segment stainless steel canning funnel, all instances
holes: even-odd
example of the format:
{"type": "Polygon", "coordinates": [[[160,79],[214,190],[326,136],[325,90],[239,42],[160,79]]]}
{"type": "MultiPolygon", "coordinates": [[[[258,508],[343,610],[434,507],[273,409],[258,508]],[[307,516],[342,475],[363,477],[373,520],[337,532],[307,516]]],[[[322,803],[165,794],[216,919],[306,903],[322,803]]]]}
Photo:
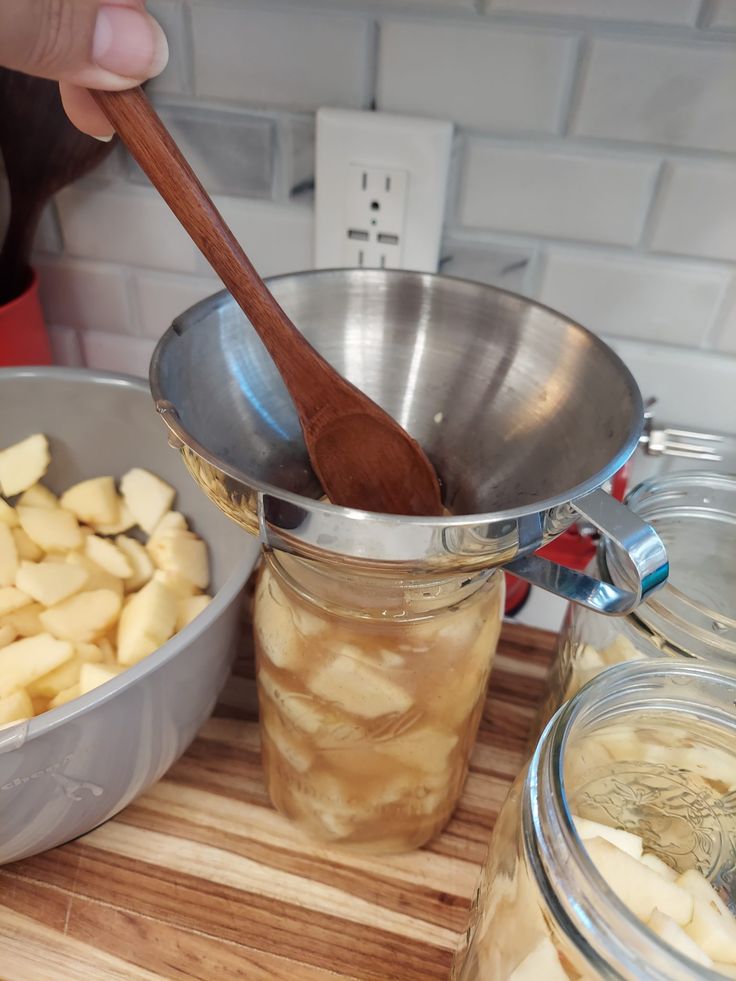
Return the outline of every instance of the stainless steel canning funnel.
{"type": "Polygon", "coordinates": [[[160,340],[151,364],[151,385],[156,404],[191,473],[217,506],[268,545],[308,557],[430,575],[500,566],[555,593],[608,614],[625,614],[667,579],[666,551],[653,529],[599,488],[621,467],[637,446],[643,423],[643,402],[633,377],[617,356],[597,337],[560,314],[514,294],[463,280],[402,271],[334,270],[271,278],[269,286],[288,314],[329,362],[397,419],[424,447],[443,481],[449,518],[407,518],[336,507],[319,500],[321,489],[312,472],[291,400],[263,345],[227,292],[208,298],[179,316],[160,340]],[[532,554],[582,516],[620,548],[617,583],[602,583],[532,554]]]}

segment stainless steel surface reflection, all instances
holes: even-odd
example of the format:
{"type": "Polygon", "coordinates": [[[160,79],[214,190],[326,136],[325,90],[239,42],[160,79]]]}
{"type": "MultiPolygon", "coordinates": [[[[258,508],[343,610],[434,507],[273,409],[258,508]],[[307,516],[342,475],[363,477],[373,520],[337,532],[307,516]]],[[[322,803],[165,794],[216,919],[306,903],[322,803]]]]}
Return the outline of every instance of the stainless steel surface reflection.
{"type": "Polygon", "coordinates": [[[227,292],[215,295],[180,315],[158,344],[151,366],[151,384],[157,406],[195,479],[223,510],[270,545],[310,556],[367,564],[403,565],[415,572],[487,567],[526,557],[517,572],[547,588],[609,612],[626,612],[666,577],[666,557],[657,536],[636,518],[621,543],[628,556],[624,581],[601,591],[530,554],[589,510],[609,513],[618,506],[598,500],[599,488],[628,458],[638,444],[643,418],[642,398],[628,369],[599,338],[558,313],[510,293],[479,284],[426,274],[372,270],[333,270],[276,277],[268,284],[290,317],[328,361],[392,415],[420,442],[440,474],[451,518],[408,518],[371,514],[318,502],[322,490],[313,475],[291,400],[262,343],[227,292]]]}

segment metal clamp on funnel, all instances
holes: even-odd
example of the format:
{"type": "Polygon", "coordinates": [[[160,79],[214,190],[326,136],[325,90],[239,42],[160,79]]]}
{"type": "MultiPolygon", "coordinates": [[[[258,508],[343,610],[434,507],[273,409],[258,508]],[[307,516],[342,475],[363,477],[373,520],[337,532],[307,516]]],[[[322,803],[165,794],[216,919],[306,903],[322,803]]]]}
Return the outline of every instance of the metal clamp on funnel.
{"type": "Polygon", "coordinates": [[[581,517],[594,526],[615,548],[616,561],[609,564],[612,574],[620,581],[620,585],[599,581],[584,573],[557,564],[534,554],[526,555],[514,560],[506,566],[507,570],[518,577],[572,601],[608,615],[624,615],[632,611],[650,594],[666,581],[670,569],[663,543],[653,528],[612,497],[601,490],[597,490],[570,504],[581,517]]]}

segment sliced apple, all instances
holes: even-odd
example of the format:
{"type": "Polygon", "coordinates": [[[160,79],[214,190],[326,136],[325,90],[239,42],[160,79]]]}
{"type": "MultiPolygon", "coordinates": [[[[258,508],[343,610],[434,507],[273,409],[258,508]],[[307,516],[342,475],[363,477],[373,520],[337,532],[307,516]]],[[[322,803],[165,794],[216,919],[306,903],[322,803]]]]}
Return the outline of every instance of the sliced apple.
{"type": "Polygon", "coordinates": [[[85,541],[84,550],[86,556],[107,572],[116,577],[125,580],[133,576],[133,570],[130,562],[124,553],[119,549],[117,545],[108,539],[93,535],[89,535],[85,541]]]}
{"type": "Polygon", "coordinates": [[[0,452],[0,490],[5,497],[12,497],[25,491],[39,481],[45,474],[50,462],[48,442],[44,434],[35,434],[5,449],[0,452]]]}
{"type": "Polygon", "coordinates": [[[191,622],[208,606],[211,601],[211,597],[207,595],[199,595],[194,597],[180,598],[177,602],[177,611],[176,632],[180,631],[191,622]]]}
{"type": "Polygon", "coordinates": [[[148,549],[155,565],[161,570],[170,572],[190,581],[200,589],[206,589],[209,584],[209,567],[206,543],[192,532],[172,532],[160,536],[148,543],[148,549]]]}
{"type": "Polygon", "coordinates": [[[33,706],[31,700],[27,693],[22,689],[0,698],[0,725],[4,725],[25,720],[30,718],[34,715],[33,706]]]}
{"type": "Polygon", "coordinates": [[[19,637],[30,637],[46,632],[40,620],[40,614],[44,611],[44,607],[38,603],[31,603],[0,617],[0,622],[11,627],[19,637]]]}
{"type": "Polygon", "coordinates": [[[179,598],[185,598],[199,595],[200,591],[191,581],[171,572],[158,569],[154,572],[153,579],[159,582],[172,592],[179,598]]]}
{"type": "Polygon", "coordinates": [[[18,553],[15,539],[11,530],[7,525],[0,523],[0,587],[5,586],[10,586],[14,584],[18,566],[18,553]]]}
{"type": "Polygon", "coordinates": [[[59,508],[17,507],[17,511],[21,527],[32,541],[46,552],[65,552],[81,547],[83,538],[75,515],[65,509],[59,508]]]}
{"type": "Polygon", "coordinates": [[[60,692],[78,683],[82,662],[78,656],[73,656],[58,667],[29,683],[26,689],[31,698],[43,698],[50,699],[54,697],[60,692]]]}
{"type": "Polygon", "coordinates": [[[18,635],[12,625],[3,623],[5,624],[0,624],[0,649],[6,646],[14,641],[18,635]]]}
{"type": "Polygon", "coordinates": [[[79,684],[79,690],[82,695],[118,676],[124,669],[123,667],[100,664],[94,664],[88,663],[82,665],[79,684]]]}
{"type": "Polygon", "coordinates": [[[397,760],[404,766],[410,769],[416,768],[422,772],[435,775],[445,773],[448,768],[451,754],[458,741],[457,735],[452,732],[424,725],[406,731],[376,744],[376,751],[397,760]]]}
{"type": "Polygon", "coordinates": [[[27,594],[13,586],[8,586],[4,587],[0,587],[0,616],[13,613],[30,604],[33,600],[27,594]]]}
{"type": "Polygon", "coordinates": [[[695,962],[707,967],[713,967],[713,961],[689,935],[686,931],[671,918],[656,908],[648,921],[649,928],[660,938],[677,951],[695,962]]]}
{"type": "Polygon", "coordinates": [[[117,664],[117,658],[114,645],[111,641],[108,636],[99,639],[97,645],[102,653],[103,659],[103,663],[110,664],[117,664]]]}
{"type": "Polygon", "coordinates": [[[121,491],[124,501],[135,520],[142,530],[150,534],[164,515],[170,509],[176,494],[175,489],[150,472],[140,468],[133,468],[124,475],[121,481],[121,491]]]}
{"type": "Polygon", "coordinates": [[[578,834],[583,841],[598,837],[603,838],[633,857],[638,859],[642,857],[643,847],[643,842],[640,837],[624,830],[610,827],[588,819],[573,815],[573,821],[578,834]]]}
{"type": "Polygon", "coordinates": [[[110,589],[122,597],[124,590],[124,585],[121,579],[112,575],[81,552],[71,552],[66,557],[66,562],[70,565],[83,569],[88,575],[86,590],[110,589]]]}
{"type": "Polygon", "coordinates": [[[19,559],[31,561],[38,561],[43,558],[44,552],[37,544],[33,542],[22,528],[18,527],[12,529],[14,539],[19,559]]]}
{"type": "Polygon", "coordinates": [[[11,528],[17,527],[18,523],[17,515],[14,508],[1,498],[0,499],[0,523],[4,524],[11,528]]]}
{"type": "Polygon", "coordinates": [[[726,978],[736,979],[736,964],[717,961],[713,961],[713,969],[726,978]]]}
{"type": "Polygon", "coordinates": [[[639,860],[661,876],[672,882],[676,881],[679,873],[657,856],[651,853],[643,853],[639,860]]]}
{"type": "Polygon", "coordinates": [[[375,718],[389,714],[402,714],[412,707],[413,700],[408,691],[389,678],[386,674],[350,657],[340,656],[320,664],[310,680],[309,687],[315,695],[333,703],[348,713],[364,718],[375,718]]]}
{"type": "Polygon", "coordinates": [[[117,547],[127,560],[132,571],[130,576],[126,578],[125,585],[126,592],[135,592],[148,582],[153,576],[154,568],[151,558],[142,544],[134,538],[119,534],[114,540],[117,547]]]}
{"type": "Polygon", "coordinates": [[[62,562],[50,562],[34,563],[23,560],[17,572],[15,586],[45,606],[53,606],[82,589],[90,578],[88,572],[80,567],[72,566],[62,562]]]}
{"type": "Polygon", "coordinates": [[[60,692],[49,701],[48,708],[51,709],[65,704],[80,696],[81,693],[79,684],[78,683],[60,692]]]}
{"type": "Polygon", "coordinates": [[[691,921],[685,925],[685,930],[695,943],[713,959],[736,965],[736,920],[709,881],[695,869],[689,869],[678,878],[676,885],[687,891],[695,903],[691,921]]]}
{"type": "Polygon", "coordinates": [[[87,524],[113,524],[119,520],[121,502],[112,476],[103,476],[85,480],[71,486],[62,495],[59,502],[61,507],[73,512],[78,520],[87,524]]]}
{"type": "Polygon", "coordinates": [[[25,688],[33,681],[58,667],[73,656],[74,650],[72,645],[66,641],[56,639],[48,634],[40,635],[15,641],[0,650],[0,698],[21,688],[25,688]]]}
{"type": "Polygon", "coordinates": [[[46,610],[40,616],[41,622],[49,633],[60,639],[77,642],[92,642],[106,632],[115,622],[120,612],[121,606],[120,596],[112,590],[101,589],[81,592],[46,610]]]}
{"type": "Polygon", "coordinates": [[[172,532],[185,532],[190,531],[185,517],[181,512],[175,511],[168,511],[159,521],[150,535],[146,547],[149,548],[159,539],[172,532]]]}
{"type": "Polygon", "coordinates": [[[38,483],[32,486],[22,494],[17,502],[17,506],[23,506],[45,508],[55,508],[59,506],[59,501],[55,494],[42,484],[38,483]]]}
{"type": "Polygon", "coordinates": [[[568,981],[568,976],[561,964],[555,947],[547,937],[543,937],[534,948],[508,976],[508,981],[550,981],[568,981]]]}
{"type": "Polygon", "coordinates": [[[136,523],[135,519],[122,498],[118,496],[119,517],[117,521],[112,523],[97,523],[92,526],[97,534],[105,536],[114,536],[126,532],[135,527],[136,523]]]}
{"type": "Polygon", "coordinates": [[[120,617],[117,638],[117,654],[119,663],[127,666],[137,663],[164,644],[174,633],[177,616],[177,597],[159,581],[152,579],[138,593],[132,594],[120,617]]]}
{"type": "Polygon", "coordinates": [[[670,882],[636,859],[601,837],[595,837],[584,842],[586,849],[596,867],[614,893],[640,920],[647,922],[656,908],[674,919],[677,924],[684,925],[689,922],[693,912],[693,897],[676,883],[670,882]]]}

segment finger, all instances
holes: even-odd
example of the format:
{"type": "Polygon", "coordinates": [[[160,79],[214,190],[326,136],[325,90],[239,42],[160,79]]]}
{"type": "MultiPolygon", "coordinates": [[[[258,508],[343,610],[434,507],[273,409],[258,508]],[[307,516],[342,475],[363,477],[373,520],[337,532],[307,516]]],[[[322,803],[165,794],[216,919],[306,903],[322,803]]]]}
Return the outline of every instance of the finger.
{"type": "Polygon", "coordinates": [[[146,12],[141,0],[127,0],[121,3],[101,3],[97,0],[2,0],[3,29],[0,33],[0,63],[17,70],[90,88],[124,89],[160,73],[168,61],[168,48],[164,34],[157,22],[146,12]]]}
{"type": "Polygon", "coordinates": [[[100,139],[107,139],[113,135],[113,128],[102,111],[97,105],[87,89],[61,82],[60,89],[63,106],[69,118],[74,125],[83,132],[100,139]]]}

